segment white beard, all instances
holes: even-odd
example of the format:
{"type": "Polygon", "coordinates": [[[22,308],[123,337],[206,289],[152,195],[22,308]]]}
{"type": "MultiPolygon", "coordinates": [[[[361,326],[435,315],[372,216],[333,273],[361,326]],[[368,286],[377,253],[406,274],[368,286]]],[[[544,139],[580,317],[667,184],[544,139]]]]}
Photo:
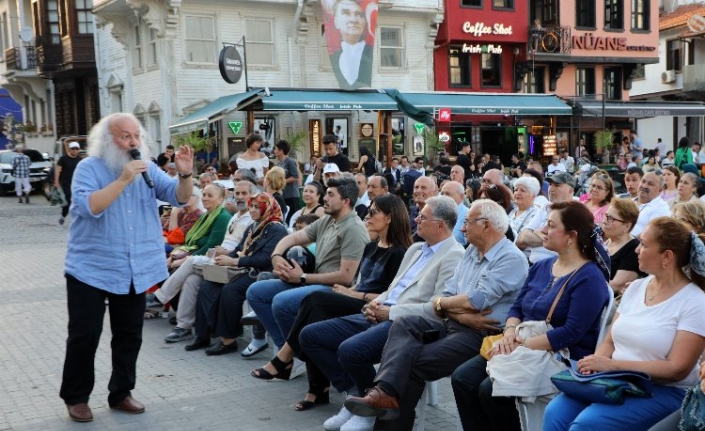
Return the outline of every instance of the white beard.
{"type": "MultiPolygon", "coordinates": [[[[111,143],[111,144],[105,146],[103,154],[100,156],[104,161],[109,170],[116,175],[120,175],[127,164],[133,160],[127,151],[111,143]]],[[[151,160],[150,151],[148,146],[142,145],[140,148],[142,160],[151,160]]],[[[139,176],[135,176],[136,180],[139,176]]]]}

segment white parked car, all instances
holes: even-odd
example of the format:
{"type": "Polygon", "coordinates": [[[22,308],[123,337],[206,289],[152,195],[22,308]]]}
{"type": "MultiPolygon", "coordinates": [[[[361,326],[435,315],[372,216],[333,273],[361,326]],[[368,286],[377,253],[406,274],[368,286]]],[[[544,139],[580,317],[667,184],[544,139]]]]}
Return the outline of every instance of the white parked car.
{"type": "MultiPolygon", "coordinates": [[[[29,156],[32,162],[30,166],[30,180],[33,190],[41,189],[47,174],[46,169],[50,167],[51,163],[45,159],[41,153],[32,149],[25,149],[23,153],[29,156]]],[[[11,150],[0,150],[0,194],[8,194],[15,190],[15,182],[12,173],[12,160],[17,153],[11,150]]]]}

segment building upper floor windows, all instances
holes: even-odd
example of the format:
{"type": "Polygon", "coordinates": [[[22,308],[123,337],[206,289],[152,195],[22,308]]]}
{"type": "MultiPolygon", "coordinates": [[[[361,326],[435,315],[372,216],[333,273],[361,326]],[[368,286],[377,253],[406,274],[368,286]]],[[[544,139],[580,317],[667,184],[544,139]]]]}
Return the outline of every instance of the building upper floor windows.
{"type": "Polygon", "coordinates": [[[576,87],[575,92],[576,96],[581,97],[595,97],[595,69],[591,67],[578,67],[576,70],[576,75],[575,79],[576,87]]]}
{"type": "Polygon", "coordinates": [[[603,69],[604,77],[604,96],[606,100],[622,100],[622,69],[619,67],[606,67],[603,69]]]}
{"type": "Polygon", "coordinates": [[[646,31],[650,30],[650,0],[632,0],[631,25],[632,30],[642,30],[646,31]]]}
{"type": "Polygon", "coordinates": [[[531,2],[530,11],[530,21],[532,25],[538,24],[544,27],[560,25],[559,12],[559,4],[558,0],[536,0],[531,2]]]}
{"type": "Polygon", "coordinates": [[[76,19],[77,25],[77,32],[80,34],[93,34],[93,16],[92,12],[93,2],[92,0],[75,0],[76,19]]]}
{"type": "Polygon", "coordinates": [[[246,40],[248,45],[247,56],[247,60],[248,64],[262,66],[275,66],[274,55],[273,21],[264,19],[246,19],[246,40]]]}
{"type": "Polygon", "coordinates": [[[211,16],[203,16],[187,15],[185,18],[185,35],[186,61],[197,63],[205,63],[214,64],[216,61],[216,48],[215,19],[211,16]]]}
{"type": "Polygon", "coordinates": [[[462,47],[449,47],[449,83],[451,87],[471,87],[471,67],[472,63],[470,54],[462,52],[462,47]]]}
{"type": "Polygon", "coordinates": [[[466,7],[476,7],[481,8],[483,5],[483,0],[460,0],[460,2],[461,6],[466,7]]]}
{"type": "Polygon", "coordinates": [[[541,94],[545,93],[545,67],[533,67],[528,70],[525,76],[523,82],[523,93],[541,94]]]}
{"type": "Polygon", "coordinates": [[[379,47],[380,45],[380,63],[381,67],[390,68],[403,68],[405,51],[404,36],[403,29],[400,27],[381,27],[379,32],[380,38],[379,47]]]}
{"type": "Polygon", "coordinates": [[[502,83],[502,72],[501,68],[502,64],[502,58],[501,54],[482,53],[481,56],[481,83],[483,88],[501,87],[502,83]]]}
{"type": "Polygon", "coordinates": [[[493,0],[492,3],[493,9],[514,9],[514,0],[493,0]]]}
{"type": "Polygon", "coordinates": [[[605,29],[622,30],[624,29],[624,9],[623,0],[605,0],[604,5],[605,9],[604,20],[604,25],[605,29]]]}
{"type": "Polygon", "coordinates": [[[666,43],[667,50],[666,65],[666,70],[681,71],[683,63],[683,48],[684,43],[679,38],[674,40],[668,40],[666,43]]]}
{"type": "Polygon", "coordinates": [[[576,0],[576,27],[592,28],[596,28],[596,7],[595,0],[576,0]]]}

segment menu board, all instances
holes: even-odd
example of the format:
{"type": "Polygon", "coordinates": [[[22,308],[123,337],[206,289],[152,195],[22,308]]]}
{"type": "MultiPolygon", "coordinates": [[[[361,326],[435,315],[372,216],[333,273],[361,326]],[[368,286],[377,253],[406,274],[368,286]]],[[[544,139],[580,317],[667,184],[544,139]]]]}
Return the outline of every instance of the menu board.
{"type": "Polygon", "coordinates": [[[552,156],[558,154],[557,149],[557,140],[556,135],[544,135],[543,138],[543,156],[552,156]]]}

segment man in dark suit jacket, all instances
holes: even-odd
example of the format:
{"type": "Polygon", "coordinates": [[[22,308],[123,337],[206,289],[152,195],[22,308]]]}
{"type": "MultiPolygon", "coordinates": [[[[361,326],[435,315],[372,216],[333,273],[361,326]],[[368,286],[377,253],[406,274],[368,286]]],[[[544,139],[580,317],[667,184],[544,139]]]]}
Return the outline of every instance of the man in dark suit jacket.
{"type": "Polygon", "coordinates": [[[340,31],[341,39],[341,48],[334,52],[330,56],[332,66],[340,87],[347,90],[371,86],[373,48],[365,42],[367,26],[367,20],[363,10],[356,0],[338,0],[334,5],[333,10],[335,27],[340,31]]]}

